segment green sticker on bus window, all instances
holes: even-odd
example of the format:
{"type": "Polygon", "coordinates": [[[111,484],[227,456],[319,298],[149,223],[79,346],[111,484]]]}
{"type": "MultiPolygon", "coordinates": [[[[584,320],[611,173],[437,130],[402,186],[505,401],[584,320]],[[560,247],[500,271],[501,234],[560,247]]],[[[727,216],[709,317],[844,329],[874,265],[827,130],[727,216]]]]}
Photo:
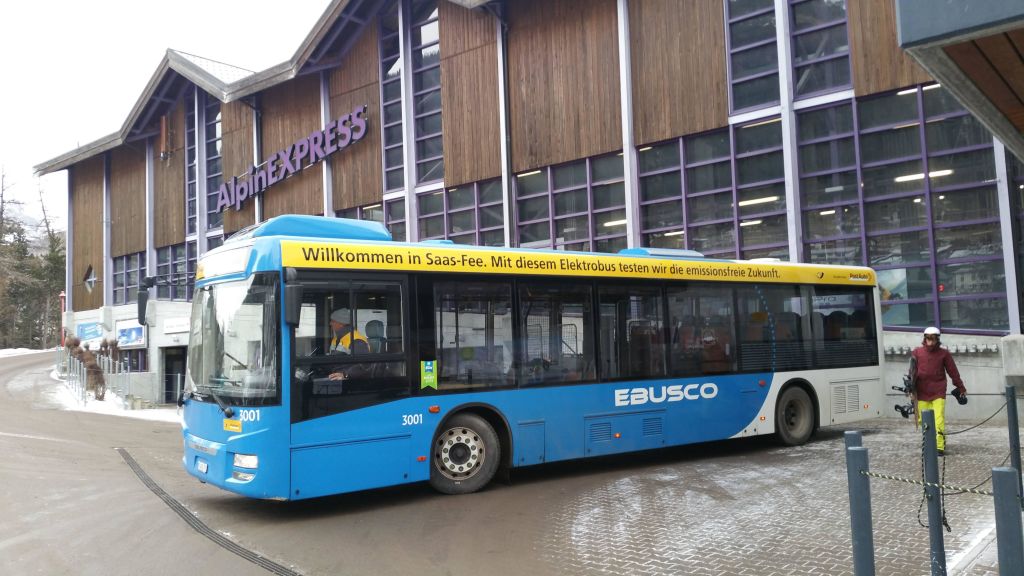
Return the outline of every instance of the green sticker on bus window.
{"type": "Polygon", "coordinates": [[[421,389],[430,388],[437,390],[437,372],[436,374],[437,365],[437,361],[421,361],[421,389]]]}

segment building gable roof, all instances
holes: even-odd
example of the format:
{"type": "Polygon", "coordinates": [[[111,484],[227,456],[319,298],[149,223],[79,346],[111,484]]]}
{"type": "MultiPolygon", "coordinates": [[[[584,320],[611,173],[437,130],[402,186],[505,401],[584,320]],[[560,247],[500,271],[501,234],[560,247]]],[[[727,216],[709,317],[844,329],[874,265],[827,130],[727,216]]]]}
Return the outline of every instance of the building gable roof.
{"type": "Polygon", "coordinates": [[[172,108],[191,83],[224,103],[242,99],[299,76],[330,68],[340,63],[367,26],[381,10],[393,0],[333,0],[324,12],[290,59],[260,72],[256,72],[169,48],[124,122],[118,131],[33,167],[38,176],[59,171],[125,143],[142,139],[158,133],[153,122],[172,108]]]}

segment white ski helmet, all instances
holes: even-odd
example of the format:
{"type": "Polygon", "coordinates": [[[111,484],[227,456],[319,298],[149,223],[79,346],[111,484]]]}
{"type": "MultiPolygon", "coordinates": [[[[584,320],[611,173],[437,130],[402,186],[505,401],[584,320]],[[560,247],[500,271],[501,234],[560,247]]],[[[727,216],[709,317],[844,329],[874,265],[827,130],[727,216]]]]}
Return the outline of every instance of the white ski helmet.
{"type": "Polygon", "coordinates": [[[937,327],[932,326],[928,327],[924,330],[924,335],[927,336],[932,335],[936,336],[940,336],[941,335],[940,331],[937,327]]]}

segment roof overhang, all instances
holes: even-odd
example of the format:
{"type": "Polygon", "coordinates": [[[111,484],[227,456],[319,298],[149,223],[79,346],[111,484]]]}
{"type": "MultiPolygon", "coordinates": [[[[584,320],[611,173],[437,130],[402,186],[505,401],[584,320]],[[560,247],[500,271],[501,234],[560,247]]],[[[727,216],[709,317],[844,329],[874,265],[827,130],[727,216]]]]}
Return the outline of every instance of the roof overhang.
{"type": "Polygon", "coordinates": [[[955,97],[1019,158],[1024,160],[1024,2],[981,0],[897,0],[897,24],[900,46],[955,97]]]}

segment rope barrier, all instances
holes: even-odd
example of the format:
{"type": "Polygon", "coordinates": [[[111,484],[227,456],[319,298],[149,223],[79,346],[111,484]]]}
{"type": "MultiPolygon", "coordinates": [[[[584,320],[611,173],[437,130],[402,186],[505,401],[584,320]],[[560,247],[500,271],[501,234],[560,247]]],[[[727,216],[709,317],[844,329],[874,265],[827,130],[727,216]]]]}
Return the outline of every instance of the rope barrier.
{"type": "Polygon", "coordinates": [[[986,496],[993,496],[993,492],[971,488],[960,487],[938,483],[931,483],[926,481],[911,479],[868,471],[861,471],[861,474],[874,478],[903,482],[924,487],[932,487],[957,491],[959,493],[968,493],[986,496]]]}
{"type": "Polygon", "coordinates": [[[977,428],[986,423],[1000,413],[1007,405],[1007,403],[1003,403],[1003,405],[995,412],[990,416],[981,422],[977,424],[966,429],[953,432],[939,432],[945,436],[949,436],[963,433],[977,428]]]}

